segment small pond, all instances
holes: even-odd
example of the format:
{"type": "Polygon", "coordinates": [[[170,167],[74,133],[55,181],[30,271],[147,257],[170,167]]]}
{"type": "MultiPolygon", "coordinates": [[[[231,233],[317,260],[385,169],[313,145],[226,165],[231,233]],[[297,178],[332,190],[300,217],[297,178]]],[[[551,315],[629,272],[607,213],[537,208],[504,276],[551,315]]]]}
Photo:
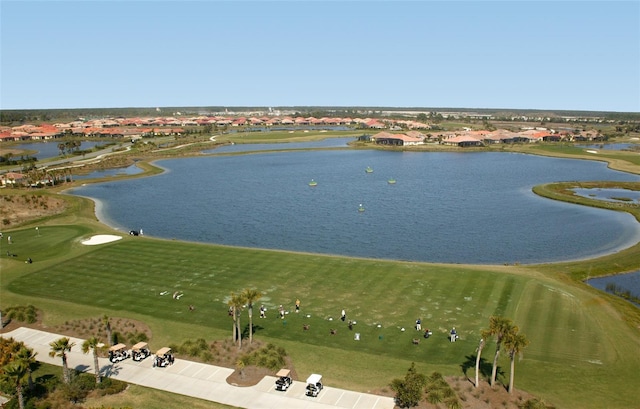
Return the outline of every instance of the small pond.
{"type": "Polygon", "coordinates": [[[575,188],[573,190],[578,196],[612,202],[623,203],[631,203],[640,201],[640,191],[618,188],[575,188]]]}
{"type": "Polygon", "coordinates": [[[603,150],[628,150],[632,148],[636,148],[640,146],[639,144],[631,143],[612,143],[610,144],[600,144],[578,145],[575,146],[588,149],[603,150]]]}
{"type": "Polygon", "coordinates": [[[127,175],[133,175],[138,174],[143,172],[143,170],[134,164],[128,167],[124,168],[105,169],[91,172],[91,173],[79,175],[73,175],[74,179],[79,180],[91,179],[98,178],[104,178],[127,175]]]}
{"type": "MultiPolygon", "coordinates": [[[[30,154],[29,156],[37,158],[39,160],[47,159],[62,156],[57,146],[62,142],[59,141],[55,142],[39,142],[29,143],[12,146],[15,149],[31,151],[36,151],[36,154],[30,154]]],[[[107,145],[107,141],[82,141],[79,150],[88,150],[98,146],[98,147],[107,145]]]]}
{"type": "MultiPolygon", "coordinates": [[[[606,292],[613,292],[612,289],[619,293],[630,292],[631,297],[635,297],[636,301],[640,296],[640,270],[634,272],[612,276],[588,279],[586,282],[593,287],[606,292]]],[[[640,304],[632,301],[636,305],[640,306],[640,304]]]]}

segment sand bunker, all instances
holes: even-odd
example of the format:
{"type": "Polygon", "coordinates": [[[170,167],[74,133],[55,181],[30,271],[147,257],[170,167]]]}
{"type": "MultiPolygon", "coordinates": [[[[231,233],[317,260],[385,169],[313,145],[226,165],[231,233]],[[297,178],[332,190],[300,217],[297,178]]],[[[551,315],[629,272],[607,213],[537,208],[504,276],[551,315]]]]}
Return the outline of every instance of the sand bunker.
{"type": "Polygon", "coordinates": [[[82,241],[82,244],[87,245],[97,245],[111,242],[119,240],[123,237],[120,236],[114,235],[96,235],[87,240],[82,241]]]}

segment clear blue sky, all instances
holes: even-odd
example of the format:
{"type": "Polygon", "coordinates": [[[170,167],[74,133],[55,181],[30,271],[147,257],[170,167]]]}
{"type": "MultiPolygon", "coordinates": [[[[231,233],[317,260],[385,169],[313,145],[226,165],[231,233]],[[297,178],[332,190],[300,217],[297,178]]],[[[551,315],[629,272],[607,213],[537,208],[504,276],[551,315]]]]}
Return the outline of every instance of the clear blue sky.
{"type": "Polygon", "coordinates": [[[2,109],[198,106],[353,106],[496,108],[640,112],[640,1],[302,1],[12,1],[0,0],[1,46],[0,105],[2,109]]]}

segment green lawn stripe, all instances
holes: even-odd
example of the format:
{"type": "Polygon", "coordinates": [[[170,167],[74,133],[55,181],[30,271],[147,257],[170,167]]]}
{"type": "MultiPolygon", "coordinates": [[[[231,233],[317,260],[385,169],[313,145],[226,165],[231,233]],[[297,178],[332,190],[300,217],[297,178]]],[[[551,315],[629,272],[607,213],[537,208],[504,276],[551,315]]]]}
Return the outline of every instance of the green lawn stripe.
{"type": "MultiPolygon", "coordinates": [[[[230,294],[251,286],[263,292],[265,304],[273,306],[283,303],[291,310],[296,296],[303,301],[303,311],[311,314],[309,331],[301,330],[306,314],[287,316],[286,325],[276,318],[272,306],[265,321],[256,318],[256,337],[285,346],[296,359],[296,368],[306,371],[326,371],[328,379],[344,372],[356,386],[365,381],[352,370],[374,362],[375,369],[366,378],[384,379],[382,385],[415,361],[428,370],[439,368],[448,373],[458,373],[462,360],[475,352],[479,330],[487,327],[489,315],[499,312],[514,320],[531,339],[531,344],[524,352],[525,360],[517,363],[517,385],[554,397],[567,408],[589,407],[578,388],[561,388],[562,383],[575,381],[576,371],[580,372],[581,382],[592,384],[600,377],[624,376],[618,391],[638,376],[632,370],[639,357],[633,353],[635,335],[607,309],[593,303],[592,291],[588,297],[564,282],[511,274],[502,266],[475,270],[462,266],[447,266],[344,258],[235,248],[129,237],[112,244],[94,247],[82,246],[73,234],[87,235],[82,229],[66,229],[48,228],[48,240],[60,240],[47,245],[51,263],[39,257],[35,264],[14,263],[2,271],[2,303],[29,302],[47,307],[46,314],[63,312],[72,320],[75,309],[80,317],[87,310],[117,316],[130,316],[151,323],[155,329],[152,344],[157,340],[179,343],[188,337],[230,335],[231,322],[227,314],[226,300],[230,294]],[[419,313],[424,319],[424,326],[434,330],[434,336],[414,347],[410,340],[420,335],[411,328],[419,313]],[[330,316],[337,318],[342,306],[359,322],[351,332],[344,323],[326,320],[330,316]],[[456,343],[447,343],[446,334],[453,321],[466,338],[456,343]],[[357,364],[341,367],[347,358],[336,363],[333,355],[357,360],[357,364]],[[184,291],[184,298],[175,301],[171,296],[175,290],[184,291]],[[312,358],[319,349],[328,353],[322,360],[312,358]],[[353,341],[354,330],[361,333],[362,341],[353,341]],[[332,326],[340,330],[334,337],[328,333],[332,326]],[[187,307],[191,302],[198,308],[191,314],[187,307]],[[575,329],[568,340],[566,328],[575,329]],[[602,364],[588,362],[602,359],[602,364]]],[[[621,394],[610,399],[613,407],[623,407],[630,402],[621,394]]],[[[499,363],[502,369],[508,369],[508,359],[504,356],[499,363]]],[[[491,358],[493,345],[489,343],[485,357],[491,358]]],[[[241,320],[245,326],[248,321],[244,310],[241,320]]],[[[24,230],[25,239],[33,232],[24,230]]]]}
{"type": "Polygon", "coordinates": [[[515,283],[515,279],[513,277],[509,277],[505,279],[503,288],[495,308],[493,315],[500,316],[504,316],[507,309],[507,306],[511,299],[511,293],[514,287],[515,283]]]}

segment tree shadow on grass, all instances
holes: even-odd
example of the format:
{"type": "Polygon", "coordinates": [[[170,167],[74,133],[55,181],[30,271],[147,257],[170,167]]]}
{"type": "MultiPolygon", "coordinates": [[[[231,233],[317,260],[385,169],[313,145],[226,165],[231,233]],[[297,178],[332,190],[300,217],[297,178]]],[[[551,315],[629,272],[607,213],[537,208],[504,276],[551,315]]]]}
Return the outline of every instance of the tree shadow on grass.
{"type": "MultiPolygon", "coordinates": [[[[249,338],[249,333],[250,329],[249,328],[249,323],[248,325],[247,323],[242,332],[242,339],[249,338]]],[[[253,328],[253,334],[255,334],[259,331],[264,329],[265,328],[261,326],[254,323],[253,328]]]]}
{"type": "MultiPolygon", "coordinates": [[[[465,357],[465,361],[461,364],[461,368],[466,377],[469,379],[468,371],[471,369],[474,380],[475,380],[475,370],[477,354],[473,355],[468,355],[465,357]]],[[[479,366],[480,378],[489,379],[491,375],[492,369],[492,362],[487,361],[487,360],[481,356],[479,366]]],[[[498,376],[505,374],[498,365],[498,376]]]]}

